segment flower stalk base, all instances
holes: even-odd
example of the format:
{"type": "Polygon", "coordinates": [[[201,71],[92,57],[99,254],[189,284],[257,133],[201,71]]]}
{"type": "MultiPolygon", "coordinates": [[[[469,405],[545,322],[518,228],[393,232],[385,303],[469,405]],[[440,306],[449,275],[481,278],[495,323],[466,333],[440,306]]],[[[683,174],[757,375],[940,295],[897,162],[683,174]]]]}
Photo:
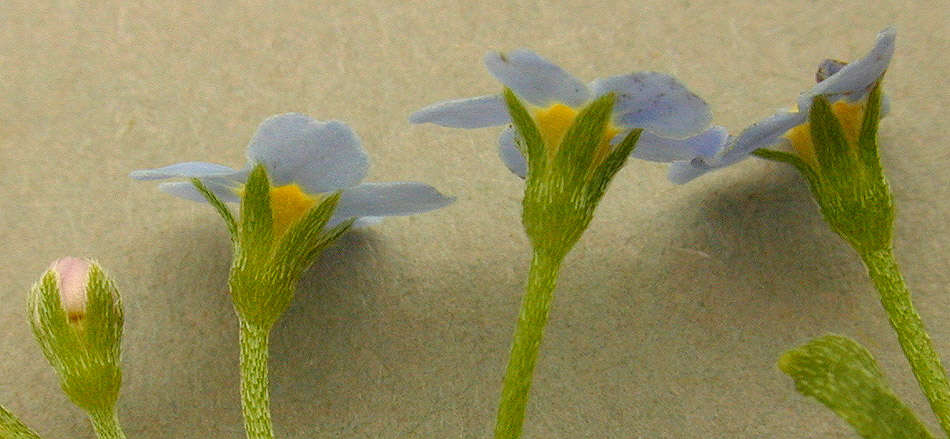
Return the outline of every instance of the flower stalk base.
{"type": "Polygon", "coordinates": [[[898,340],[920,386],[930,403],[932,409],[938,419],[943,430],[950,436],[950,386],[945,369],[925,329],[922,321],[911,300],[910,294],[901,275],[892,250],[888,249],[862,253],[862,258],[869,271],[869,275],[880,294],[880,301],[887,313],[891,325],[897,334],[898,340]]]}
{"type": "Polygon", "coordinates": [[[115,410],[105,410],[103,411],[94,411],[89,413],[90,420],[99,439],[125,439],[126,437],[120,426],[115,410]]]}
{"type": "Polygon", "coordinates": [[[242,320],[240,326],[240,363],[241,385],[240,390],[245,428],[248,439],[274,439],[269,403],[268,378],[268,360],[269,328],[264,328],[247,323],[242,320]]]}
{"type": "Polygon", "coordinates": [[[535,250],[530,268],[529,277],[522,303],[504,381],[495,432],[495,439],[512,439],[520,437],[533,373],[552,301],[560,266],[563,256],[549,254],[535,250]]]}

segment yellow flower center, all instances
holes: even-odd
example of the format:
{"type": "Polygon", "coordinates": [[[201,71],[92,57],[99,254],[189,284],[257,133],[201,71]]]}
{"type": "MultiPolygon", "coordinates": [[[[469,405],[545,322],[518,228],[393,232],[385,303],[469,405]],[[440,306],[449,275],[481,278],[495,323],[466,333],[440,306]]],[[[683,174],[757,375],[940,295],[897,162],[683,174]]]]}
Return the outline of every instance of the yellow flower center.
{"type": "Polygon", "coordinates": [[[556,104],[552,106],[544,109],[540,109],[535,112],[535,120],[543,141],[547,147],[549,155],[556,151],[568,130],[573,123],[578,113],[575,109],[563,104],[556,104]]]}
{"type": "Polygon", "coordinates": [[[322,197],[319,195],[312,195],[305,193],[295,182],[287,185],[276,187],[272,187],[270,191],[270,198],[273,222],[273,227],[275,236],[280,236],[293,224],[303,217],[305,213],[316,205],[322,197]]]}
{"type": "MultiPolygon", "coordinates": [[[[856,148],[863,120],[866,103],[866,98],[854,103],[849,103],[842,100],[832,104],[831,109],[841,125],[846,139],[852,148],[856,148]]],[[[789,140],[797,154],[804,160],[813,166],[817,166],[818,164],[810,129],[810,123],[806,122],[789,130],[783,137],[789,140]]]]}
{"type": "MultiPolygon", "coordinates": [[[[574,122],[579,111],[564,104],[558,103],[549,107],[536,110],[534,114],[534,119],[543,141],[547,149],[548,161],[552,161],[556,155],[565,135],[574,122]]],[[[609,121],[597,150],[594,155],[594,159],[591,166],[595,167],[603,161],[611,150],[610,140],[621,131],[609,121]]]]}

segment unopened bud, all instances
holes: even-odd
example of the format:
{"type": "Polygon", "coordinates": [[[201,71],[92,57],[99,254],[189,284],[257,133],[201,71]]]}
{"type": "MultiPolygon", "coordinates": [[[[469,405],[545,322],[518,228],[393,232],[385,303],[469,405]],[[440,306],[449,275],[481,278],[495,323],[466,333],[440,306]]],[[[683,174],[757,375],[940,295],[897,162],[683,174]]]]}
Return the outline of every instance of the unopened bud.
{"type": "Polygon", "coordinates": [[[96,263],[75,257],[65,257],[54,262],[29,292],[29,316],[34,334],[49,362],[60,376],[62,388],[75,404],[89,411],[113,410],[121,381],[121,373],[119,363],[123,316],[120,298],[113,283],[96,263]]]}
{"type": "Polygon", "coordinates": [[[55,261],[48,269],[57,276],[57,284],[62,305],[70,322],[77,322],[85,318],[87,297],[87,287],[91,263],[83,259],[72,257],[65,257],[55,261]]]}

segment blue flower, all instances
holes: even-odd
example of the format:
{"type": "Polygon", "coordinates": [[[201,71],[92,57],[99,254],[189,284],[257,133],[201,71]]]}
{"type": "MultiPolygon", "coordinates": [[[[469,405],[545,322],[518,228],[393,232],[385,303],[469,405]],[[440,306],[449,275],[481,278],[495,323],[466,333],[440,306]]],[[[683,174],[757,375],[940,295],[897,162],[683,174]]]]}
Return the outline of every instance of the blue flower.
{"type": "MultiPolygon", "coordinates": [[[[832,60],[826,60],[820,64],[816,77],[818,84],[800,95],[797,101],[797,109],[780,111],[748,127],[737,136],[730,137],[722,149],[711,158],[699,157],[693,159],[673,162],[670,171],[670,179],[677,184],[685,183],[709,171],[731,165],[743,160],[758,149],[779,145],[789,147],[808,164],[815,164],[814,151],[807,123],[814,98],[823,94],[832,105],[832,110],[842,124],[847,134],[856,136],[867,101],[868,93],[881,78],[888,66],[893,55],[896,32],[892,27],[879,32],[874,48],[862,58],[850,64],[832,60]]],[[[886,113],[887,105],[886,99],[882,105],[882,114],[886,113]]]]}
{"type": "MultiPolygon", "coordinates": [[[[248,146],[246,167],[238,170],[219,164],[200,162],[186,162],[155,169],[133,171],[130,177],[140,180],[150,180],[174,178],[197,178],[222,201],[239,202],[250,171],[258,164],[263,164],[271,181],[271,202],[275,229],[279,234],[328,195],[336,191],[342,191],[342,195],[328,226],[333,226],[349,218],[359,218],[356,225],[365,225],[377,222],[386,216],[410,215],[440,208],[450,204],[454,199],[443,195],[429,185],[413,182],[361,183],[369,168],[369,159],[356,134],[345,124],[337,121],[321,122],[302,114],[290,113],[270,117],[261,124],[248,146]]],[[[205,203],[205,198],[189,181],[161,183],[160,189],[175,196],[205,203]]]]}
{"type": "MultiPolygon", "coordinates": [[[[712,118],[707,104],[672,76],[653,72],[640,72],[601,79],[585,84],[554,64],[531,51],[521,49],[506,53],[491,52],[485,56],[485,64],[492,74],[523,101],[535,122],[551,155],[582,108],[594,100],[611,92],[616,99],[608,132],[610,145],[616,145],[634,128],[644,128],[632,156],[643,159],[662,162],[712,157],[725,141],[727,134],[723,127],[706,128],[712,118]]],[[[502,95],[488,95],[472,98],[446,101],[423,108],[410,117],[411,123],[431,123],[453,128],[479,128],[511,124],[508,110],[502,95]]],[[[501,158],[511,171],[524,179],[527,173],[527,165],[514,128],[509,125],[499,138],[501,158]]]]}

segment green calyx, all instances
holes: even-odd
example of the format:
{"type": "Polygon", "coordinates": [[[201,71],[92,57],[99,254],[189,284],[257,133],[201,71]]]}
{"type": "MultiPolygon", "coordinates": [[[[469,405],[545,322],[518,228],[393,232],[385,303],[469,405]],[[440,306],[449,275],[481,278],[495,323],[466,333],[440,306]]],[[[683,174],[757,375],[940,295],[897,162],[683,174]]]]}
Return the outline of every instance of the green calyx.
{"type": "Polygon", "coordinates": [[[533,118],[511,90],[505,89],[504,96],[514,125],[518,133],[517,142],[528,163],[522,220],[527,233],[535,248],[556,255],[565,255],[577,241],[589,224],[596,208],[613,176],[622,167],[633,150],[642,130],[632,130],[620,143],[603,150],[616,97],[612,93],[599,97],[579,112],[554,152],[549,151],[533,118]]]}
{"type": "Polygon", "coordinates": [[[123,326],[123,312],[120,297],[113,283],[96,263],[92,263],[87,280],[85,313],[79,321],[71,320],[62,304],[56,273],[50,270],[33,286],[29,295],[29,319],[35,336],[46,358],[59,375],[62,388],[73,403],[89,412],[112,412],[117,400],[121,383],[120,348],[123,326]]]}
{"type": "Polygon", "coordinates": [[[198,179],[191,180],[195,186],[215,208],[228,227],[234,251],[229,283],[235,310],[245,322],[269,329],[289,305],[301,275],[316,259],[320,252],[350,228],[355,219],[350,219],[328,229],[323,230],[332,216],[340,197],[339,191],[324,198],[295,221],[284,232],[276,233],[271,203],[271,185],[264,165],[258,165],[251,172],[245,185],[240,211],[240,219],[236,221],[229,209],[198,179]]]}
{"type": "Polygon", "coordinates": [[[853,426],[861,437],[869,439],[932,439],[933,437],[907,406],[893,394],[871,354],[862,346],[850,338],[834,335],[827,335],[812,340],[806,344],[783,354],[778,361],[779,368],[793,379],[797,390],[804,395],[815,398],[853,426]]]}
{"type": "Polygon", "coordinates": [[[877,141],[877,130],[880,117],[881,97],[880,83],[876,83],[868,98],[862,119],[856,133],[847,133],[842,122],[836,116],[827,98],[823,96],[815,96],[809,116],[811,142],[814,147],[815,161],[811,163],[794,154],[762,149],[753,152],[756,156],[790,164],[800,171],[809,183],[811,191],[823,214],[833,229],[861,253],[890,248],[894,216],[893,198],[881,167],[877,141]]]}

